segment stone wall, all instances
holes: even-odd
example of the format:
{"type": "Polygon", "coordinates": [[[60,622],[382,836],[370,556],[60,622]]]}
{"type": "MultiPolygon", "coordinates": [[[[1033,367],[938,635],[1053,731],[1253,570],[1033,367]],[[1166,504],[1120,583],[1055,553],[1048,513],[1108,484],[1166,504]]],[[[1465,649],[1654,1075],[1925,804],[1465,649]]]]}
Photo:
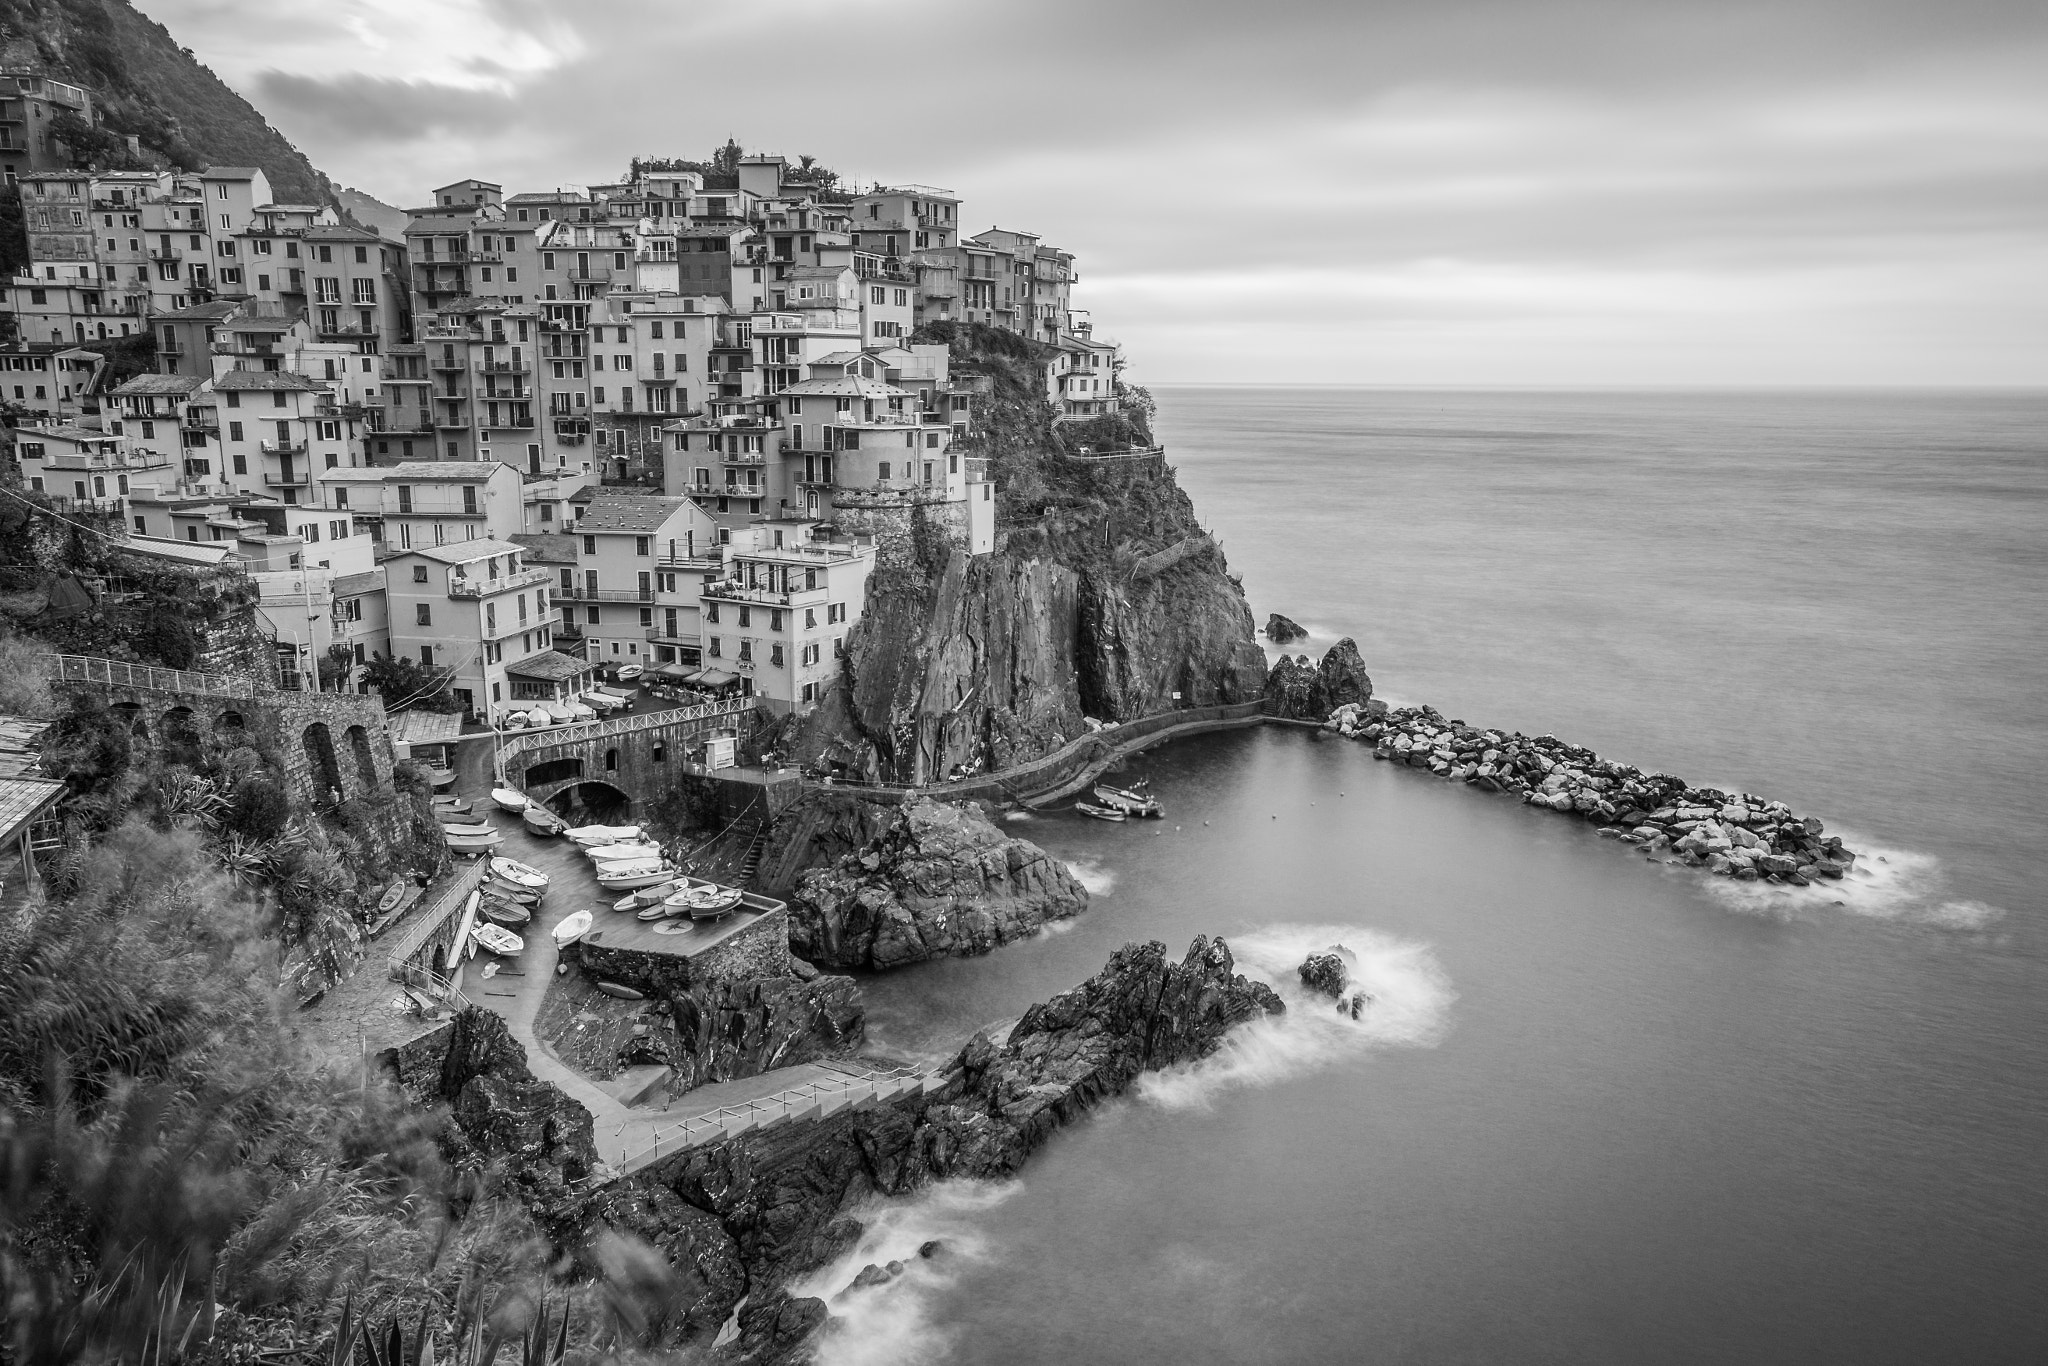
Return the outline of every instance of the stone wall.
{"type": "Polygon", "coordinates": [[[833,524],[841,534],[871,536],[877,549],[876,569],[909,568],[918,562],[920,546],[947,544],[964,549],[968,542],[968,510],[965,501],[938,501],[920,492],[834,491],[833,524]]]}
{"type": "Polygon", "coordinates": [[[689,777],[690,754],[711,736],[736,734],[747,723],[747,713],[704,717],[654,729],[535,745],[506,759],[507,781],[543,804],[564,791],[585,783],[602,783],[620,792],[636,817],[644,812],[646,804],[667,795],[689,777]],[[532,782],[527,775],[542,765],[558,766],[562,760],[574,760],[581,770],[565,777],[551,767],[546,781],[532,782]]]}
{"type": "Polygon", "coordinates": [[[788,948],[788,912],[777,903],[777,908],[762,915],[710,949],[690,957],[584,943],[577,944],[569,951],[580,963],[584,971],[600,979],[627,985],[650,995],[686,993],[693,988],[733,985],[756,979],[790,977],[794,971],[788,948]]]}

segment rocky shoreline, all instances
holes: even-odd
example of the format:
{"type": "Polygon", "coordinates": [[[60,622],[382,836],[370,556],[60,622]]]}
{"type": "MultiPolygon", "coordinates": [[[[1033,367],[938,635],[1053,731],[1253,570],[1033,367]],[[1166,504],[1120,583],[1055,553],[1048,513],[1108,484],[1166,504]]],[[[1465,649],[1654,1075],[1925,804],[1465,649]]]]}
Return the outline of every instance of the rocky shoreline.
{"type": "Polygon", "coordinates": [[[1691,784],[1673,775],[1647,773],[1550,736],[1475,727],[1427,706],[1394,708],[1373,697],[1354,642],[1347,638],[1335,644],[1318,667],[1303,657],[1277,663],[1267,685],[1268,713],[1286,719],[1318,721],[1326,731],[1373,745],[1375,757],[1486,791],[1516,795],[1526,804],[1595,823],[1601,835],[1640,846],[1645,854],[1741,881],[1801,886],[1844,877],[1859,857],[1815,817],[1798,815],[1783,802],[1691,784]]]}

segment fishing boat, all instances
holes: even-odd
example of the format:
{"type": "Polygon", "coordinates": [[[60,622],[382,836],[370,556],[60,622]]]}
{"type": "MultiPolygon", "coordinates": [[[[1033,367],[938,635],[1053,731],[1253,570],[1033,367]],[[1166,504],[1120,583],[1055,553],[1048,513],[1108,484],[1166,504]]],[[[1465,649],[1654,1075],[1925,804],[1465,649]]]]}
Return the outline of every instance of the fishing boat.
{"type": "Polygon", "coordinates": [[[580,939],[591,927],[594,915],[589,909],[573,913],[559,922],[550,932],[558,948],[564,948],[580,939]]]}
{"type": "Polygon", "coordinates": [[[430,764],[426,768],[432,786],[437,789],[444,789],[452,786],[456,780],[456,773],[452,769],[442,765],[430,764]]]}
{"type": "Polygon", "coordinates": [[[490,871],[497,877],[518,887],[538,892],[546,890],[550,883],[547,875],[528,865],[504,857],[495,857],[491,860],[490,871]]]}
{"type": "Polygon", "coordinates": [[[451,825],[460,826],[489,824],[483,816],[473,811],[457,811],[452,808],[435,808],[434,813],[436,821],[445,826],[451,825]]]}
{"type": "Polygon", "coordinates": [[[663,901],[638,909],[636,918],[642,921],[649,922],[658,921],[669,917],[673,913],[663,901]]]}
{"type": "Polygon", "coordinates": [[[479,913],[491,921],[505,926],[516,926],[528,923],[532,917],[532,910],[513,901],[497,898],[486,893],[479,901],[479,913]]]}
{"type": "Polygon", "coordinates": [[[528,800],[522,793],[508,787],[499,787],[493,789],[490,795],[492,800],[500,809],[512,813],[518,813],[524,811],[528,805],[528,800]]]}
{"type": "Polygon", "coordinates": [[[674,917],[687,916],[694,920],[717,918],[738,907],[743,897],[741,889],[724,887],[708,883],[700,883],[670,897],[664,902],[664,913],[674,917]]]}
{"type": "Polygon", "coordinates": [[[497,924],[479,923],[471,930],[471,937],[476,943],[489,952],[501,956],[516,955],[524,949],[524,940],[497,924]]]}
{"type": "Polygon", "coordinates": [[[542,900],[543,892],[527,888],[505,881],[493,875],[484,881],[481,890],[487,894],[522,905],[535,906],[542,900]]]}
{"type": "Polygon", "coordinates": [[[379,915],[386,914],[396,909],[404,895],[407,884],[403,878],[394,882],[384,891],[377,904],[376,910],[379,915]]]}
{"type": "Polygon", "coordinates": [[[687,887],[691,883],[687,877],[676,877],[664,882],[637,889],[613,903],[613,910],[620,912],[636,911],[651,905],[658,906],[670,895],[687,887]]]}
{"type": "Polygon", "coordinates": [[[495,832],[496,828],[486,821],[473,821],[465,818],[460,820],[439,822],[439,828],[445,836],[472,836],[495,832]]]}
{"type": "Polygon", "coordinates": [[[1107,806],[1093,804],[1088,802],[1077,802],[1073,809],[1085,815],[1102,820],[1121,823],[1127,819],[1126,814],[1123,810],[1107,806]]]}
{"type": "Polygon", "coordinates": [[[625,891],[669,881],[675,877],[677,871],[664,861],[652,861],[645,863],[633,863],[599,870],[598,878],[599,886],[609,892],[625,891]]]}
{"type": "Polygon", "coordinates": [[[1123,789],[1097,784],[1093,789],[1093,794],[1100,804],[1122,811],[1127,815],[1148,818],[1163,818],[1163,808],[1157,799],[1144,790],[1142,783],[1131,789],[1123,789]]]}
{"type": "Polygon", "coordinates": [[[584,851],[588,860],[601,872],[607,864],[638,861],[661,857],[662,852],[659,846],[648,843],[632,843],[602,846],[584,851]]]}
{"type": "Polygon", "coordinates": [[[486,827],[483,831],[470,833],[447,832],[445,836],[446,845],[451,851],[469,853],[481,853],[497,847],[503,840],[502,834],[494,828],[486,827]]]}
{"type": "Polygon", "coordinates": [[[522,821],[530,832],[542,836],[552,836],[561,834],[566,828],[566,822],[546,808],[536,804],[529,804],[521,814],[522,821]]]}
{"type": "Polygon", "coordinates": [[[458,795],[440,795],[432,797],[431,802],[436,812],[447,811],[466,814],[472,811],[473,805],[469,800],[458,795]]]}
{"type": "Polygon", "coordinates": [[[570,840],[586,848],[590,848],[636,840],[642,835],[642,828],[637,825],[610,826],[604,825],[588,825],[564,829],[564,833],[570,840]]]}

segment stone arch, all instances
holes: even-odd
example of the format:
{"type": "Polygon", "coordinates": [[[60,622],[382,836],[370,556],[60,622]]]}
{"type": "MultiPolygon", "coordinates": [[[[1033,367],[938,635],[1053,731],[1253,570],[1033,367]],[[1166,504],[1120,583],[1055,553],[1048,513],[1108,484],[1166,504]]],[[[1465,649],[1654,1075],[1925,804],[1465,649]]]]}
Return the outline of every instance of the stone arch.
{"type": "Polygon", "coordinates": [[[245,720],[241,713],[232,709],[226,709],[219,714],[214,723],[217,732],[231,732],[238,733],[246,730],[245,720]]]}
{"type": "Polygon", "coordinates": [[[110,703],[109,712],[120,718],[121,722],[135,740],[144,745],[150,743],[151,733],[140,702],[123,700],[110,703]]]}
{"type": "Polygon", "coordinates": [[[161,743],[179,758],[190,760],[197,758],[203,737],[195,714],[189,706],[179,704],[166,709],[159,718],[159,735],[161,743]]]}
{"type": "Polygon", "coordinates": [[[551,802],[562,804],[557,809],[564,815],[574,812],[591,821],[606,822],[620,820],[631,815],[633,804],[631,796],[609,782],[589,780],[572,784],[555,795],[551,802]]]}
{"type": "Polygon", "coordinates": [[[315,722],[305,727],[301,738],[307,762],[308,778],[316,801],[325,802],[330,791],[344,792],[340,770],[330,732],[324,722],[315,722]]]}
{"type": "Polygon", "coordinates": [[[359,780],[359,791],[369,793],[378,789],[379,779],[374,752],[366,731],[362,724],[348,726],[345,735],[359,780]]]}
{"type": "Polygon", "coordinates": [[[529,766],[522,775],[519,783],[520,787],[537,787],[570,779],[582,778],[583,772],[583,760],[577,756],[564,756],[529,766]]]}

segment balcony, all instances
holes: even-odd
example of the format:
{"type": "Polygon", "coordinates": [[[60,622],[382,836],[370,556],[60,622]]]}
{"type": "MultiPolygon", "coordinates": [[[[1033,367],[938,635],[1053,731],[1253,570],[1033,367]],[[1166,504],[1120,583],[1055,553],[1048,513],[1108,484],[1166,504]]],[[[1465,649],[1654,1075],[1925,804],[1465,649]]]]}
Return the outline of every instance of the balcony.
{"type": "Polygon", "coordinates": [[[203,432],[218,435],[220,428],[220,422],[215,410],[188,410],[179,425],[186,430],[203,432]]]}
{"type": "Polygon", "coordinates": [[[311,480],[310,471],[277,474],[266,473],[263,478],[264,484],[269,487],[280,488],[301,488],[308,487],[311,480]]]}
{"type": "Polygon", "coordinates": [[[643,383],[651,385],[672,385],[678,381],[680,376],[659,372],[641,376],[643,383]]]}
{"type": "Polygon", "coordinates": [[[182,261],[184,257],[183,250],[175,248],[166,248],[160,246],[150,248],[148,252],[148,258],[153,262],[162,264],[182,261]]]}
{"type": "MultiPolygon", "coordinates": [[[[317,328],[315,334],[317,338],[324,341],[368,341],[375,343],[381,340],[381,330],[377,328],[363,328],[359,326],[346,326],[333,328],[317,328]]],[[[356,307],[375,307],[374,303],[359,302],[356,307]]]]}
{"type": "Polygon", "coordinates": [[[469,368],[462,360],[445,356],[429,361],[429,368],[434,371],[448,373],[465,373],[469,368]]]}
{"type": "Polygon", "coordinates": [[[652,588],[643,593],[637,589],[593,589],[585,587],[567,588],[554,588],[554,597],[560,601],[629,603],[652,606],[656,601],[655,592],[652,588]]]}
{"type": "MultiPolygon", "coordinates": [[[[478,598],[492,594],[552,583],[554,576],[546,569],[526,569],[517,573],[481,579],[450,578],[448,586],[448,596],[452,598],[478,598]]],[[[474,512],[467,515],[481,515],[474,512]]]]}
{"type": "Polygon", "coordinates": [[[575,283],[609,283],[613,278],[613,271],[609,268],[592,268],[590,269],[572,269],[566,272],[567,279],[575,283]]]}
{"type": "Polygon", "coordinates": [[[531,414],[518,414],[502,415],[494,417],[489,416],[478,425],[491,430],[532,430],[537,423],[531,414]]]}
{"type": "Polygon", "coordinates": [[[763,452],[721,452],[718,456],[719,463],[724,465],[761,467],[768,463],[768,456],[763,452]]]}
{"type": "Polygon", "coordinates": [[[475,368],[480,372],[490,374],[531,374],[533,369],[531,362],[524,359],[505,360],[501,359],[480,361],[475,368]]]}
{"type": "Polygon", "coordinates": [[[467,430],[470,425],[468,419],[458,412],[450,412],[436,417],[434,424],[438,429],[467,430]]]}
{"type": "Polygon", "coordinates": [[[306,441],[259,441],[259,449],[264,455],[275,456],[293,456],[306,454],[308,448],[306,441]]]}

